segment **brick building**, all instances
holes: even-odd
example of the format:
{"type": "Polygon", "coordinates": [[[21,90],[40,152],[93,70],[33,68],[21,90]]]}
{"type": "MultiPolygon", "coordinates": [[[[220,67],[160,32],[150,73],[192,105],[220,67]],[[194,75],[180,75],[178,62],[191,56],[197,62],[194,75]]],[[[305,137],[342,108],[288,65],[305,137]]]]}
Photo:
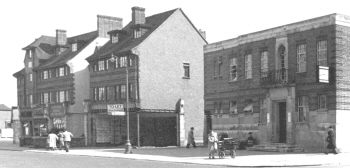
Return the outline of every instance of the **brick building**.
{"type": "Polygon", "coordinates": [[[84,145],[86,130],[86,116],[84,112],[83,100],[89,98],[89,76],[88,63],[84,60],[93,53],[98,45],[103,45],[108,41],[107,32],[117,28],[122,27],[122,20],[119,18],[97,15],[97,30],[68,38],[65,30],[56,30],[56,37],[42,36],[29,45],[23,48],[26,53],[24,59],[24,68],[13,76],[17,78],[18,83],[17,87],[18,91],[18,108],[20,112],[21,131],[21,135],[24,145],[28,145],[35,144],[34,140],[41,139],[36,137],[46,136],[51,128],[66,128],[73,133],[77,138],[79,136],[84,145]]]}
{"type": "Polygon", "coordinates": [[[295,144],[306,150],[319,151],[325,149],[327,129],[330,125],[335,126],[337,146],[343,151],[350,151],[346,136],[347,130],[350,126],[347,120],[350,116],[349,77],[349,63],[350,21],[350,17],[338,14],[329,15],[303,21],[244,35],[231,39],[206,45],[204,49],[205,98],[205,108],[207,116],[207,120],[217,132],[227,132],[231,138],[246,139],[248,132],[253,132],[253,136],[262,144],[280,143],[295,144]]]}
{"type": "Polygon", "coordinates": [[[100,48],[91,56],[86,59],[90,65],[90,99],[88,105],[88,142],[93,145],[114,145],[123,144],[126,139],[126,116],[117,116],[109,115],[108,108],[114,105],[122,105],[121,111],[126,111],[126,92],[129,92],[130,124],[130,140],[133,145],[150,146],[184,146],[187,142],[187,133],[191,126],[195,127],[195,136],[198,141],[202,142],[204,130],[204,123],[203,110],[204,104],[203,95],[203,45],[207,44],[201,32],[197,30],[181,9],[176,9],[146,17],[144,8],[132,7],[132,21],[121,29],[117,29],[109,32],[110,41],[100,48]],[[128,70],[128,78],[125,77],[128,70]],[[113,55],[116,59],[112,60],[113,55]]]}

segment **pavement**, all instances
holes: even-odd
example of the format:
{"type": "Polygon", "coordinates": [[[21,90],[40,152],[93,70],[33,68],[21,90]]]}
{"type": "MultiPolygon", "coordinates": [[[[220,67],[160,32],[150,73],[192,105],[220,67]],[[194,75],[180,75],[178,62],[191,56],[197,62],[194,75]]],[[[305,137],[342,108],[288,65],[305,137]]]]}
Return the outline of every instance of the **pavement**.
{"type": "Polygon", "coordinates": [[[208,149],[205,147],[201,147],[186,149],[188,148],[168,147],[164,148],[144,147],[136,149],[132,149],[132,154],[124,154],[124,149],[122,146],[116,147],[86,147],[72,148],[68,153],[63,150],[49,151],[43,149],[39,149],[27,147],[19,147],[19,144],[13,144],[12,138],[0,138],[0,150],[21,151],[25,152],[44,153],[56,155],[69,155],[86,156],[97,157],[120,158],[136,160],[144,160],[181,163],[204,165],[213,165],[233,167],[289,167],[312,166],[326,166],[337,165],[350,166],[350,153],[341,153],[337,155],[320,153],[292,153],[270,152],[251,151],[241,150],[237,150],[237,155],[234,159],[228,156],[224,159],[219,159],[217,156],[216,159],[208,159],[208,149]]]}

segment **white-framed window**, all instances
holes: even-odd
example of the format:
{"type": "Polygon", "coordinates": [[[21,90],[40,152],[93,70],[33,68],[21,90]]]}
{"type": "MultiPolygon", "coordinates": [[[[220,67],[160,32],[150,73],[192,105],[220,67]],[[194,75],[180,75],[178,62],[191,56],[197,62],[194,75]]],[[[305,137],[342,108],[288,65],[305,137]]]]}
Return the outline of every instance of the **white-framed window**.
{"type": "Polygon", "coordinates": [[[43,96],[44,96],[43,103],[48,103],[49,101],[49,93],[44,93],[43,96]]]}
{"type": "Polygon", "coordinates": [[[318,109],[327,109],[327,105],[325,104],[327,104],[327,100],[326,95],[319,95],[318,98],[318,109]]]}
{"type": "Polygon", "coordinates": [[[59,91],[59,102],[62,103],[65,101],[65,91],[59,91]]]}
{"type": "Polygon", "coordinates": [[[143,32],[139,29],[134,29],[134,38],[138,38],[141,37],[142,33],[143,32]]]}
{"type": "Polygon", "coordinates": [[[109,60],[107,60],[109,59],[105,60],[106,67],[105,65],[107,71],[109,68],[109,60]]]}
{"type": "Polygon", "coordinates": [[[126,97],[126,85],[120,85],[120,93],[121,91],[120,97],[121,99],[125,99],[126,97]]]}
{"type": "Polygon", "coordinates": [[[237,114],[238,113],[237,108],[237,102],[235,101],[230,101],[229,104],[230,107],[229,112],[232,113],[237,114]]]}
{"type": "Polygon", "coordinates": [[[113,34],[112,37],[112,43],[117,43],[118,41],[118,34],[116,33],[117,34],[113,34]]]}
{"type": "Polygon", "coordinates": [[[29,81],[32,82],[33,80],[33,74],[31,73],[29,73],[29,81]]]}
{"type": "Polygon", "coordinates": [[[245,78],[247,79],[251,79],[252,77],[252,56],[251,54],[247,54],[246,56],[245,54],[245,78]]]}
{"type": "Polygon", "coordinates": [[[59,75],[57,76],[61,77],[64,76],[65,72],[64,74],[65,70],[64,72],[64,67],[60,67],[59,70],[59,75]]]}
{"type": "Polygon", "coordinates": [[[301,44],[297,46],[297,68],[298,72],[306,72],[306,44],[301,44]]]}
{"type": "Polygon", "coordinates": [[[93,88],[93,98],[96,102],[98,99],[98,88],[93,88]]]}
{"type": "Polygon", "coordinates": [[[100,60],[99,62],[98,60],[98,71],[102,71],[105,70],[105,61],[104,60],[100,60]]]}
{"type": "Polygon", "coordinates": [[[260,53],[261,57],[261,77],[267,77],[268,67],[268,53],[267,51],[263,51],[260,53]]]}
{"type": "Polygon", "coordinates": [[[237,81],[237,59],[235,58],[230,58],[230,81],[237,81]]]}
{"type": "Polygon", "coordinates": [[[43,72],[43,79],[48,79],[48,71],[46,70],[44,71],[43,72]]]}
{"type": "Polygon", "coordinates": [[[298,99],[298,110],[299,118],[299,122],[302,122],[307,120],[307,114],[309,110],[308,101],[308,97],[304,96],[300,97],[298,99]]]}
{"type": "Polygon", "coordinates": [[[190,78],[190,64],[188,63],[183,63],[184,74],[184,78],[190,78]]]}
{"type": "Polygon", "coordinates": [[[222,73],[221,75],[222,71],[222,63],[223,65],[221,58],[220,59],[218,62],[218,76],[222,76],[222,73]]]}
{"type": "Polygon", "coordinates": [[[72,52],[78,51],[77,50],[77,43],[73,43],[72,46],[72,52]]]}
{"type": "Polygon", "coordinates": [[[253,103],[252,99],[246,99],[245,102],[244,112],[253,112],[253,103]]]}
{"type": "Polygon", "coordinates": [[[317,62],[319,66],[327,66],[327,41],[325,40],[323,41],[318,41],[317,48],[317,62]]]}
{"type": "Polygon", "coordinates": [[[98,90],[98,96],[99,94],[98,98],[101,102],[101,100],[106,100],[106,88],[104,87],[99,87],[98,90]]]}
{"type": "Polygon", "coordinates": [[[127,57],[125,56],[121,57],[120,58],[120,67],[126,67],[127,65],[127,57]]]}
{"type": "Polygon", "coordinates": [[[29,61],[28,64],[28,68],[32,68],[32,61],[29,61]]]}

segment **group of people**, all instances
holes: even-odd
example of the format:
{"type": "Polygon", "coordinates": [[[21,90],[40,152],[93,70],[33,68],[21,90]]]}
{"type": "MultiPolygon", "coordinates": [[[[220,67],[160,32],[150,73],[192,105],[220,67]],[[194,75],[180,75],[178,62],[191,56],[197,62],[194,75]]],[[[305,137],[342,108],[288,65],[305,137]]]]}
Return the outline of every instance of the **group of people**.
{"type": "Polygon", "coordinates": [[[50,132],[47,138],[48,148],[51,150],[56,150],[57,148],[57,140],[58,142],[58,149],[61,150],[64,148],[67,151],[65,152],[69,152],[70,145],[71,139],[73,136],[73,134],[72,133],[67,131],[66,129],[61,129],[57,135],[52,129],[50,132]]]}

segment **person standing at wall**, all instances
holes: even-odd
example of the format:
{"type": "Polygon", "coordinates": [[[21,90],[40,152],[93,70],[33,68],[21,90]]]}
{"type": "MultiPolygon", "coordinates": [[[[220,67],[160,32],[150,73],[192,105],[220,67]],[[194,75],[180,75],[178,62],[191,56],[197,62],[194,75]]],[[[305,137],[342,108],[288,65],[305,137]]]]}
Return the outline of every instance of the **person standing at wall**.
{"type": "Polygon", "coordinates": [[[217,133],[215,133],[212,129],[208,135],[208,145],[209,155],[209,159],[215,159],[214,155],[217,151],[218,147],[217,144],[218,140],[217,133]]]}
{"type": "Polygon", "coordinates": [[[195,141],[194,138],[194,131],[193,133],[194,127],[191,127],[191,128],[188,134],[187,148],[189,148],[191,144],[192,144],[195,149],[196,147],[195,141]]]}
{"type": "Polygon", "coordinates": [[[65,129],[62,130],[64,131],[63,134],[64,145],[66,152],[69,152],[70,145],[71,139],[73,136],[74,135],[70,132],[69,132],[65,129]]]}

